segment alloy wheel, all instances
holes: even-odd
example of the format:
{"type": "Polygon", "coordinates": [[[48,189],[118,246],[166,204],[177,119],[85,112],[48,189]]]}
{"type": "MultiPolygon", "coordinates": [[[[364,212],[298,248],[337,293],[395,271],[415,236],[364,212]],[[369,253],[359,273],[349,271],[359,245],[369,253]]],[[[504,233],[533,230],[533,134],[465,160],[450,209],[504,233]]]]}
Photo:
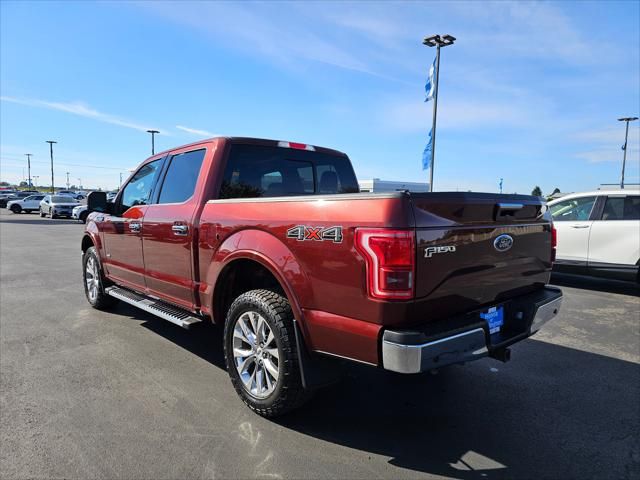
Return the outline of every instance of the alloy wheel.
{"type": "Polygon", "coordinates": [[[278,383],[279,375],[279,353],[275,337],[266,319],[259,313],[255,311],[248,311],[241,314],[236,321],[233,332],[233,356],[236,369],[246,391],[255,398],[263,399],[269,396],[275,389],[278,383]]]}

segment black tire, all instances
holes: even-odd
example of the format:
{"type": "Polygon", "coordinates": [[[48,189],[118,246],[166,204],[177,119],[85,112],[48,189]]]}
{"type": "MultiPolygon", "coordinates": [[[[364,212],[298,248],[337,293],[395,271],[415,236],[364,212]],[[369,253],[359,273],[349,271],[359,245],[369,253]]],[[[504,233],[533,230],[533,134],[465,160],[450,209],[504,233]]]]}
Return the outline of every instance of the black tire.
{"type": "Polygon", "coordinates": [[[54,214],[52,209],[50,209],[49,212],[49,218],[52,219],[56,218],[56,215],[54,214]]]}
{"type": "Polygon", "coordinates": [[[43,218],[45,217],[45,213],[44,213],[41,208],[39,211],[39,215],[42,219],[43,218]]]}
{"type": "Polygon", "coordinates": [[[18,214],[22,212],[22,209],[20,205],[19,205],[13,204],[10,209],[14,214],[18,214]]]}
{"type": "Polygon", "coordinates": [[[237,297],[229,309],[225,323],[224,334],[224,353],[227,370],[234,388],[243,401],[251,410],[264,417],[274,417],[282,415],[302,405],[310,394],[303,388],[297,352],[292,310],[286,297],[275,292],[267,290],[252,290],[237,297]],[[233,351],[234,328],[241,316],[248,312],[255,312],[263,317],[274,336],[278,352],[278,376],[273,391],[264,398],[259,398],[250,393],[245,387],[236,367],[233,351]]]}
{"type": "Polygon", "coordinates": [[[79,215],[79,219],[82,224],[86,223],[87,215],[88,217],[88,213],[86,210],[79,215]]]}
{"type": "Polygon", "coordinates": [[[95,247],[89,247],[82,257],[83,277],[83,284],[86,298],[92,307],[101,310],[106,310],[114,306],[118,301],[117,299],[106,294],[104,289],[112,284],[112,283],[105,279],[102,269],[95,247]],[[88,262],[95,262],[97,273],[95,277],[97,281],[97,286],[95,295],[91,295],[89,289],[87,279],[88,278],[87,267],[88,262]]]}

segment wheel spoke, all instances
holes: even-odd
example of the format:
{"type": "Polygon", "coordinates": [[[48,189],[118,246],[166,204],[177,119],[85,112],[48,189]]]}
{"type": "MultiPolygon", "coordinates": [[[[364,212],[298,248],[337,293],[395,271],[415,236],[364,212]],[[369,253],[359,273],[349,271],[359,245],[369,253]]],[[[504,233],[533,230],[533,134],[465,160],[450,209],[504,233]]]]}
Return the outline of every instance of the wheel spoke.
{"type": "Polygon", "coordinates": [[[252,355],[253,351],[250,349],[244,349],[236,347],[233,350],[234,355],[238,358],[243,359],[252,355]]]}
{"type": "Polygon", "coordinates": [[[279,373],[278,368],[272,363],[270,359],[265,358],[263,362],[266,371],[268,371],[274,379],[275,380],[277,380],[279,373]]]}
{"type": "Polygon", "coordinates": [[[252,346],[256,345],[255,344],[255,335],[253,335],[247,324],[247,320],[246,320],[244,315],[238,321],[238,324],[239,323],[245,338],[247,339],[247,343],[252,346]]]}
{"type": "Polygon", "coordinates": [[[277,360],[279,360],[279,356],[278,349],[276,348],[267,348],[269,349],[265,349],[262,351],[266,351],[269,355],[277,360]]]}
{"type": "Polygon", "coordinates": [[[253,357],[249,356],[251,357],[247,357],[240,359],[240,362],[236,357],[236,361],[237,369],[241,377],[246,373],[246,371],[251,364],[254,360],[253,357]]]}

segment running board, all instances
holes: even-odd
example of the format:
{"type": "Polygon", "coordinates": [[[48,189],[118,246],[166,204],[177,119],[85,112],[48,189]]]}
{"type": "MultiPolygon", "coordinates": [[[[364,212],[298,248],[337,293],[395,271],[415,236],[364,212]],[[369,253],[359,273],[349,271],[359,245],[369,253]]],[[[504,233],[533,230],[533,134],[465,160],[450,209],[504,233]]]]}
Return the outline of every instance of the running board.
{"type": "Polygon", "coordinates": [[[191,325],[202,322],[202,319],[194,316],[189,312],[180,308],[156,299],[151,298],[134,292],[130,290],[113,286],[105,289],[106,293],[111,296],[179,326],[188,330],[191,325]]]}

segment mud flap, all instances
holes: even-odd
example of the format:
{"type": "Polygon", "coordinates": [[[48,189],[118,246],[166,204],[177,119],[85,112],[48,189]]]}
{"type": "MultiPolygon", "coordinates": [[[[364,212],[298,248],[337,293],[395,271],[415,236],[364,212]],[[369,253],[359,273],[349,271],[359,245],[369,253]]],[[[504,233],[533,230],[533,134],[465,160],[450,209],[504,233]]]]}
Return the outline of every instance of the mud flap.
{"type": "Polygon", "coordinates": [[[296,341],[296,345],[303,386],[306,389],[316,389],[338,382],[342,377],[342,369],[339,361],[335,359],[322,357],[313,354],[308,351],[297,320],[294,319],[294,326],[296,341]]]}

